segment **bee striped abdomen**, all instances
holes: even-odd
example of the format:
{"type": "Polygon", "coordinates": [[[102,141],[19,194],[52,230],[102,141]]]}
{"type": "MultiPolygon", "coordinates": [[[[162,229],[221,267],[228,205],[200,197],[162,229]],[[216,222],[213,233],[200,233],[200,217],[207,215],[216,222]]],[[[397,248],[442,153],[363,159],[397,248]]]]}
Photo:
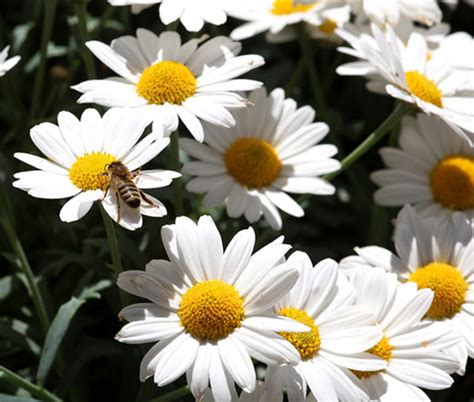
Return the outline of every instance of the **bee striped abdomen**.
{"type": "Polygon", "coordinates": [[[123,181],[118,187],[118,191],[121,198],[129,207],[134,208],[139,208],[141,201],[141,196],[139,191],[137,187],[133,181],[123,181]]]}

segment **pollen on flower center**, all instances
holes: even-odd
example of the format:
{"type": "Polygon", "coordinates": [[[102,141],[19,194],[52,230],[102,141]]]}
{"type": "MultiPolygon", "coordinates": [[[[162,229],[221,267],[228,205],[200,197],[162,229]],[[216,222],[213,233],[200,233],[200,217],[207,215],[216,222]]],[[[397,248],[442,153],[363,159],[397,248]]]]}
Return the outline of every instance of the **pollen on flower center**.
{"type": "Polygon", "coordinates": [[[274,0],[272,9],[271,13],[275,15],[286,15],[301,12],[305,12],[312,8],[317,2],[313,2],[306,4],[294,4],[294,0],[274,0]]]}
{"type": "Polygon", "coordinates": [[[225,165],[229,174],[239,183],[249,188],[260,188],[270,185],[280,174],[282,164],[275,149],[270,143],[256,138],[248,137],[244,137],[236,140],[227,150],[224,156],[225,165]]]}
{"type": "Polygon", "coordinates": [[[171,61],[161,61],[145,69],[142,74],[137,84],[136,90],[138,94],[147,100],[149,104],[153,104],[162,105],[166,103],[181,105],[187,99],[195,94],[196,90],[196,79],[190,69],[183,64],[171,61]]]}
{"type": "Polygon", "coordinates": [[[426,316],[432,319],[437,319],[450,318],[460,311],[460,309],[465,300],[466,293],[468,288],[468,284],[461,273],[457,268],[445,263],[441,263],[433,262],[423,267],[419,268],[409,276],[409,281],[416,282],[419,289],[428,288],[434,291],[434,298],[430,308],[427,313],[426,316]]]}
{"type": "Polygon", "coordinates": [[[405,78],[410,92],[422,100],[429,103],[442,108],[442,93],[436,84],[436,83],[417,71],[410,71],[405,73],[405,78]]]}
{"type": "Polygon", "coordinates": [[[328,35],[334,33],[337,27],[337,23],[334,21],[330,19],[325,19],[325,21],[318,27],[321,32],[328,35]]]}
{"type": "Polygon", "coordinates": [[[227,336],[240,326],[244,316],[243,300],[237,291],[233,286],[219,280],[209,280],[195,285],[186,292],[182,298],[178,312],[181,323],[187,332],[197,338],[205,340],[217,340],[227,336]]]}
{"type": "Polygon", "coordinates": [[[311,330],[307,332],[292,333],[284,332],[278,333],[283,337],[289,341],[298,351],[302,359],[304,360],[312,358],[319,350],[321,341],[320,339],[318,327],[314,324],[314,320],[304,311],[291,307],[287,307],[280,310],[279,313],[281,315],[302,323],[311,328],[311,330]]]}
{"type": "Polygon", "coordinates": [[[474,158],[470,156],[457,155],[448,157],[443,160],[435,167],[431,173],[430,182],[433,195],[436,201],[440,202],[444,207],[456,210],[466,210],[474,208],[474,158]]]}
{"type": "Polygon", "coordinates": [[[107,153],[101,152],[93,152],[95,153],[86,154],[76,160],[69,170],[69,178],[73,184],[84,191],[96,190],[100,189],[105,190],[108,184],[108,178],[105,174],[107,165],[116,160],[116,157],[107,153]]]}
{"type": "MultiPolygon", "coordinates": [[[[384,336],[377,344],[367,351],[367,352],[379,357],[383,359],[388,362],[391,359],[393,347],[390,345],[389,340],[384,336]]],[[[371,376],[384,370],[370,371],[365,371],[351,370],[355,375],[360,378],[366,378],[371,376]]]]}

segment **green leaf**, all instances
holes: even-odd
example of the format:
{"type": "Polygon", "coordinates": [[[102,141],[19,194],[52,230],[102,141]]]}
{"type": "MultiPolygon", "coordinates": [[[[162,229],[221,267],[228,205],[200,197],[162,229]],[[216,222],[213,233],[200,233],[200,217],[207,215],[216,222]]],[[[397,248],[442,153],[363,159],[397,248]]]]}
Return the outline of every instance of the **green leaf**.
{"type": "Polygon", "coordinates": [[[38,401],[40,400],[29,397],[21,396],[11,396],[6,394],[0,393],[0,400],[3,402],[40,402],[38,401]]]}
{"type": "Polygon", "coordinates": [[[2,341],[0,345],[5,342],[9,345],[9,349],[12,349],[12,344],[22,345],[23,346],[36,356],[38,356],[40,352],[40,348],[38,344],[29,336],[29,325],[22,321],[16,319],[12,319],[7,317],[0,317],[0,338],[2,341]]]}
{"type": "Polygon", "coordinates": [[[102,280],[92,286],[85,288],[78,297],[73,297],[67,302],[60,307],[51,325],[46,337],[38,368],[37,377],[38,384],[44,384],[63,338],[68,329],[72,319],[82,304],[88,299],[97,299],[101,297],[98,292],[110,286],[112,281],[106,280],[102,280]]]}

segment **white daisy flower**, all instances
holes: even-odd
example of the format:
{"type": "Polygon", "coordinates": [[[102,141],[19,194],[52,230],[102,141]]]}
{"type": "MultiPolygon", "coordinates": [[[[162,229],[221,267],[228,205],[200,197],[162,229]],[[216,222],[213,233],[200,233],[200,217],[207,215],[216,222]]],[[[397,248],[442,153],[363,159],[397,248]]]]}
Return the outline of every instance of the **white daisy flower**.
{"type": "Polygon", "coordinates": [[[352,45],[352,49],[339,49],[364,61],[348,63],[337,68],[337,72],[342,75],[355,75],[366,76],[371,80],[368,84],[369,89],[379,93],[387,93],[392,96],[413,105],[420,111],[429,115],[438,116],[445,121],[460,135],[471,143],[474,139],[474,97],[465,91],[464,81],[451,67],[451,62],[444,52],[433,52],[430,57],[425,39],[418,33],[412,33],[406,47],[389,26],[384,34],[377,26],[372,25],[373,36],[363,34],[359,37],[340,30],[337,32],[352,45]]]}
{"type": "Polygon", "coordinates": [[[375,316],[366,308],[354,305],[355,299],[354,290],[343,275],[338,273],[338,265],[335,261],[328,259],[322,261],[313,268],[310,259],[305,253],[296,252],[288,259],[288,263],[295,261],[303,261],[299,278],[292,290],[277,302],[274,312],[298,321],[310,327],[312,331],[301,333],[281,333],[297,349],[302,359],[295,367],[285,365],[270,365],[266,370],[265,383],[272,401],[281,398],[282,388],[286,388],[290,402],[304,400],[308,386],[318,401],[354,401],[369,400],[363,391],[359,379],[349,370],[382,370],[388,365],[384,359],[365,352],[382,340],[382,331],[375,324],[375,316]]]}
{"type": "Polygon", "coordinates": [[[442,38],[439,42],[439,46],[434,52],[442,52],[446,58],[450,60],[455,74],[459,74],[459,80],[463,82],[462,86],[465,90],[474,91],[474,38],[469,34],[465,32],[456,32],[442,38]]]}
{"type": "Polygon", "coordinates": [[[0,53],[0,77],[1,77],[18,63],[20,59],[20,56],[15,56],[9,59],[7,59],[10,47],[6,46],[0,53]]]}
{"type": "Polygon", "coordinates": [[[137,37],[127,36],[121,37],[113,41],[110,47],[100,42],[92,41],[85,43],[95,56],[121,77],[86,81],[72,88],[84,93],[77,102],[82,103],[92,102],[109,107],[133,107],[141,116],[149,117],[159,124],[165,124],[171,132],[178,127],[178,116],[198,141],[202,141],[204,136],[200,119],[219,126],[230,127],[236,123],[227,108],[242,108],[248,106],[248,101],[235,92],[253,90],[261,86],[260,82],[252,80],[235,78],[264,64],[263,57],[256,55],[239,56],[241,44],[222,36],[216,37],[197,47],[203,39],[193,39],[183,44],[179,35],[175,32],[164,32],[158,37],[152,32],[145,29],[137,29],[137,37]]]}
{"type": "MultiPolygon", "coordinates": [[[[263,381],[257,381],[256,386],[254,391],[250,393],[242,391],[237,399],[233,399],[236,401],[243,402],[270,402],[266,394],[265,385],[263,381]]],[[[213,396],[210,389],[206,389],[203,397],[199,402],[218,402],[213,396]]],[[[281,402],[279,401],[272,401],[275,402],[281,402]]]]}
{"type": "Polygon", "coordinates": [[[160,260],[151,261],[144,271],[125,271],[118,277],[118,286],[129,293],[152,301],[128,306],[120,312],[119,317],[130,322],[115,336],[119,341],[131,344],[157,342],[144,356],[140,369],[140,380],[144,381],[152,375],[157,386],[169,384],[186,372],[188,386],[197,399],[203,395],[209,383],[215,400],[222,402],[229,401],[236,396],[234,382],[247,393],[253,392],[256,385],[256,376],[251,357],[266,364],[296,364],[299,359],[298,352],[275,331],[308,331],[308,326],[270,312],[272,306],[293,287],[299,275],[297,269],[299,263],[295,261],[285,262],[283,257],[291,247],[283,243],[282,236],[252,255],[255,242],[255,234],[252,228],[240,231],[232,240],[224,252],[221,237],[211,217],[205,216],[196,224],[186,217],[177,217],[175,225],[164,226],[161,233],[164,246],[170,261],[160,260]]]}
{"type": "Polygon", "coordinates": [[[183,151],[200,160],[186,163],[181,172],[195,176],[187,185],[188,192],[206,192],[203,203],[206,208],[211,208],[226,202],[228,215],[235,218],[243,215],[251,223],[259,220],[262,214],[273,229],[279,230],[282,226],[282,220],[278,208],[293,216],[300,217],[304,215],[303,208],[285,193],[328,195],[335,193],[334,186],[317,176],[340,169],[340,162],[330,158],[337,153],[337,148],[331,144],[317,145],[327,134],[330,128],[324,123],[312,123],[315,116],[314,110],[308,106],[297,109],[296,103],[292,98],[285,99],[283,89],[275,89],[268,97],[264,88],[250,94],[249,99],[255,106],[234,113],[237,123],[232,129],[221,129],[214,126],[206,125],[205,145],[189,139],[180,140],[183,151]]]}
{"type": "Polygon", "coordinates": [[[167,25],[179,19],[185,28],[189,31],[195,32],[201,30],[205,22],[216,25],[220,25],[225,23],[227,19],[225,8],[225,0],[202,0],[198,1],[192,0],[108,0],[111,5],[116,6],[132,5],[132,12],[137,13],[141,12],[142,10],[155,4],[160,4],[159,14],[162,22],[167,25]]]}
{"type": "Polygon", "coordinates": [[[248,22],[232,31],[230,37],[236,40],[245,39],[267,31],[271,34],[278,34],[287,27],[302,22],[318,25],[320,21],[317,16],[317,12],[325,8],[324,2],[315,1],[304,4],[295,4],[293,0],[258,0],[260,1],[247,0],[232,8],[228,8],[228,14],[234,17],[248,22]]]}
{"type": "Polygon", "coordinates": [[[375,192],[374,198],[376,203],[383,206],[401,207],[406,204],[413,204],[423,216],[442,216],[455,211],[463,211],[470,219],[474,218],[474,150],[464,141],[459,136],[451,135],[450,128],[442,121],[418,114],[417,118],[408,117],[403,120],[400,137],[400,149],[391,147],[381,148],[380,154],[387,168],[373,173],[370,178],[381,188],[375,192]]]}
{"type": "Polygon", "coordinates": [[[399,19],[403,16],[413,21],[430,26],[440,23],[442,18],[442,13],[436,1],[436,0],[350,0],[348,2],[352,7],[355,14],[359,15],[359,19],[362,14],[372,21],[382,26],[388,24],[394,26],[398,23],[399,19]]]}
{"type": "Polygon", "coordinates": [[[419,289],[431,289],[434,293],[434,298],[427,312],[421,313],[420,317],[425,316],[423,323],[440,322],[449,326],[452,333],[459,335],[461,341],[449,350],[450,355],[458,360],[459,373],[464,374],[467,356],[474,357],[474,276],[474,248],[473,229],[462,213],[458,213],[439,219],[422,220],[411,206],[405,206],[397,218],[394,242],[397,255],[384,248],[373,246],[356,248],[357,256],[349,257],[340,262],[342,270],[349,270],[359,267],[379,267],[396,274],[401,282],[415,282],[419,289]]]}
{"type": "Polygon", "coordinates": [[[319,24],[316,25],[308,24],[309,32],[310,36],[315,39],[323,40],[337,43],[341,41],[340,37],[336,33],[337,29],[342,29],[350,20],[351,13],[350,12],[350,5],[339,7],[327,8],[320,12],[318,16],[319,18],[319,24]]]}
{"type": "Polygon", "coordinates": [[[162,133],[153,132],[138,142],[148,124],[129,109],[111,109],[101,117],[95,109],[86,109],[79,120],[69,112],[59,112],[57,125],[50,123],[43,123],[33,127],[30,134],[32,141],[47,159],[24,153],[15,153],[14,157],[40,170],[15,173],[13,186],[28,192],[33,198],[56,199],[70,198],[60,210],[60,219],[66,223],[81,219],[90,209],[94,201],[100,201],[106,212],[118,223],[126,229],[133,230],[142,227],[142,216],[163,217],[167,212],[165,206],[157,199],[140,190],[169,186],[173,179],[181,176],[178,172],[166,170],[156,170],[140,171],[141,167],[159,154],[169,143],[169,138],[162,138],[162,133]],[[124,175],[128,171],[131,176],[124,175]]]}
{"type": "Polygon", "coordinates": [[[433,293],[430,289],[417,290],[416,284],[412,283],[399,284],[395,274],[387,274],[382,268],[370,268],[366,269],[354,269],[350,276],[350,280],[355,289],[357,297],[357,305],[366,307],[372,311],[384,335],[381,341],[368,351],[387,361],[387,367],[383,370],[375,372],[359,371],[353,372],[360,378],[363,388],[371,400],[384,402],[400,400],[413,401],[430,401],[420,388],[435,390],[445,389],[452,385],[453,379],[446,373],[453,373],[458,367],[458,362],[444,351],[458,343],[460,338],[453,335],[449,326],[438,323],[423,322],[422,319],[429,309],[433,299],[433,293]]]}

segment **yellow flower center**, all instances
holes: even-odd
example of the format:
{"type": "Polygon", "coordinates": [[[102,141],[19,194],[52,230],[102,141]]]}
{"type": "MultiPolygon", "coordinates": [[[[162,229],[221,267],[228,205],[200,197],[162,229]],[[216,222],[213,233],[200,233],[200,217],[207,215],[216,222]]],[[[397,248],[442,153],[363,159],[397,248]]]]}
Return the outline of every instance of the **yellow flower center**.
{"type": "Polygon", "coordinates": [[[161,61],[145,69],[142,74],[137,85],[136,90],[138,94],[147,100],[149,104],[153,104],[162,105],[166,103],[181,105],[187,99],[195,94],[196,90],[196,79],[190,69],[183,64],[171,61],[161,61]]]}
{"type": "Polygon", "coordinates": [[[306,4],[294,4],[294,0],[274,0],[272,9],[271,13],[275,15],[286,15],[301,12],[305,12],[312,8],[317,2],[313,2],[306,4]]]}
{"type": "MultiPolygon", "coordinates": [[[[388,362],[391,358],[393,349],[388,340],[385,336],[377,344],[367,351],[367,352],[379,357],[383,359],[388,362]]],[[[351,370],[355,375],[360,378],[366,378],[383,371],[384,370],[371,371],[367,371],[351,370]]]]}
{"type": "Polygon", "coordinates": [[[284,332],[278,333],[288,341],[299,351],[302,360],[311,359],[319,350],[321,341],[320,339],[318,327],[314,324],[314,320],[304,311],[291,307],[287,307],[280,310],[279,313],[281,315],[302,323],[311,328],[311,330],[307,332],[293,333],[284,332]]]}
{"type": "Polygon", "coordinates": [[[434,262],[418,269],[410,275],[408,280],[417,283],[419,289],[430,288],[434,293],[434,298],[430,308],[427,313],[426,316],[432,319],[437,319],[450,318],[458,312],[465,300],[466,293],[468,288],[468,284],[461,273],[457,268],[445,263],[438,263],[434,262]]]}
{"type": "Polygon", "coordinates": [[[102,152],[95,152],[90,154],[86,154],[76,160],[69,170],[69,178],[73,184],[84,191],[103,189],[106,189],[109,181],[107,175],[105,175],[107,165],[117,160],[115,156],[102,152]]]}
{"type": "Polygon", "coordinates": [[[328,35],[334,33],[337,27],[337,23],[334,21],[330,19],[325,19],[325,21],[318,27],[321,32],[328,35]]]}
{"type": "Polygon", "coordinates": [[[178,312],[178,315],[186,331],[197,338],[205,340],[216,340],[226,337],[239,327],[244,317],[244,312],[243,301],[236,289],[233,286],[219,280],[209,280],[195,285],[186,292],[182,298],[178,312]]]}
{"type": "Polygon", "coordinates": [[[274,147],[268,142],[258,139],[250,137],[244,137],[236,140],[227,150],[224,156],[225,165],[229,174],[239,183],[249,188],[260,188],[270,185],[280,174],[282,164],[274,147]]]}
{"type": "Polygon", "coordinates": [[[441,203],[444,207],[456,210],[466,210],[474,208],[474,158],[470,156],[457,155],[448,157],[441,161],[433,170],[431,174],[430,181],[432,192],[435,200],[441,203]]]}
{"type": "Polygon", "coordinates": [[[410,92],[416,96],[420,99],[424,101],[432,104],[438,107],[442,108],[442,93],[438,87],[437,87],[436,83],[417,71],[410,71],[405,74],[406,81],[410,92]]]}

